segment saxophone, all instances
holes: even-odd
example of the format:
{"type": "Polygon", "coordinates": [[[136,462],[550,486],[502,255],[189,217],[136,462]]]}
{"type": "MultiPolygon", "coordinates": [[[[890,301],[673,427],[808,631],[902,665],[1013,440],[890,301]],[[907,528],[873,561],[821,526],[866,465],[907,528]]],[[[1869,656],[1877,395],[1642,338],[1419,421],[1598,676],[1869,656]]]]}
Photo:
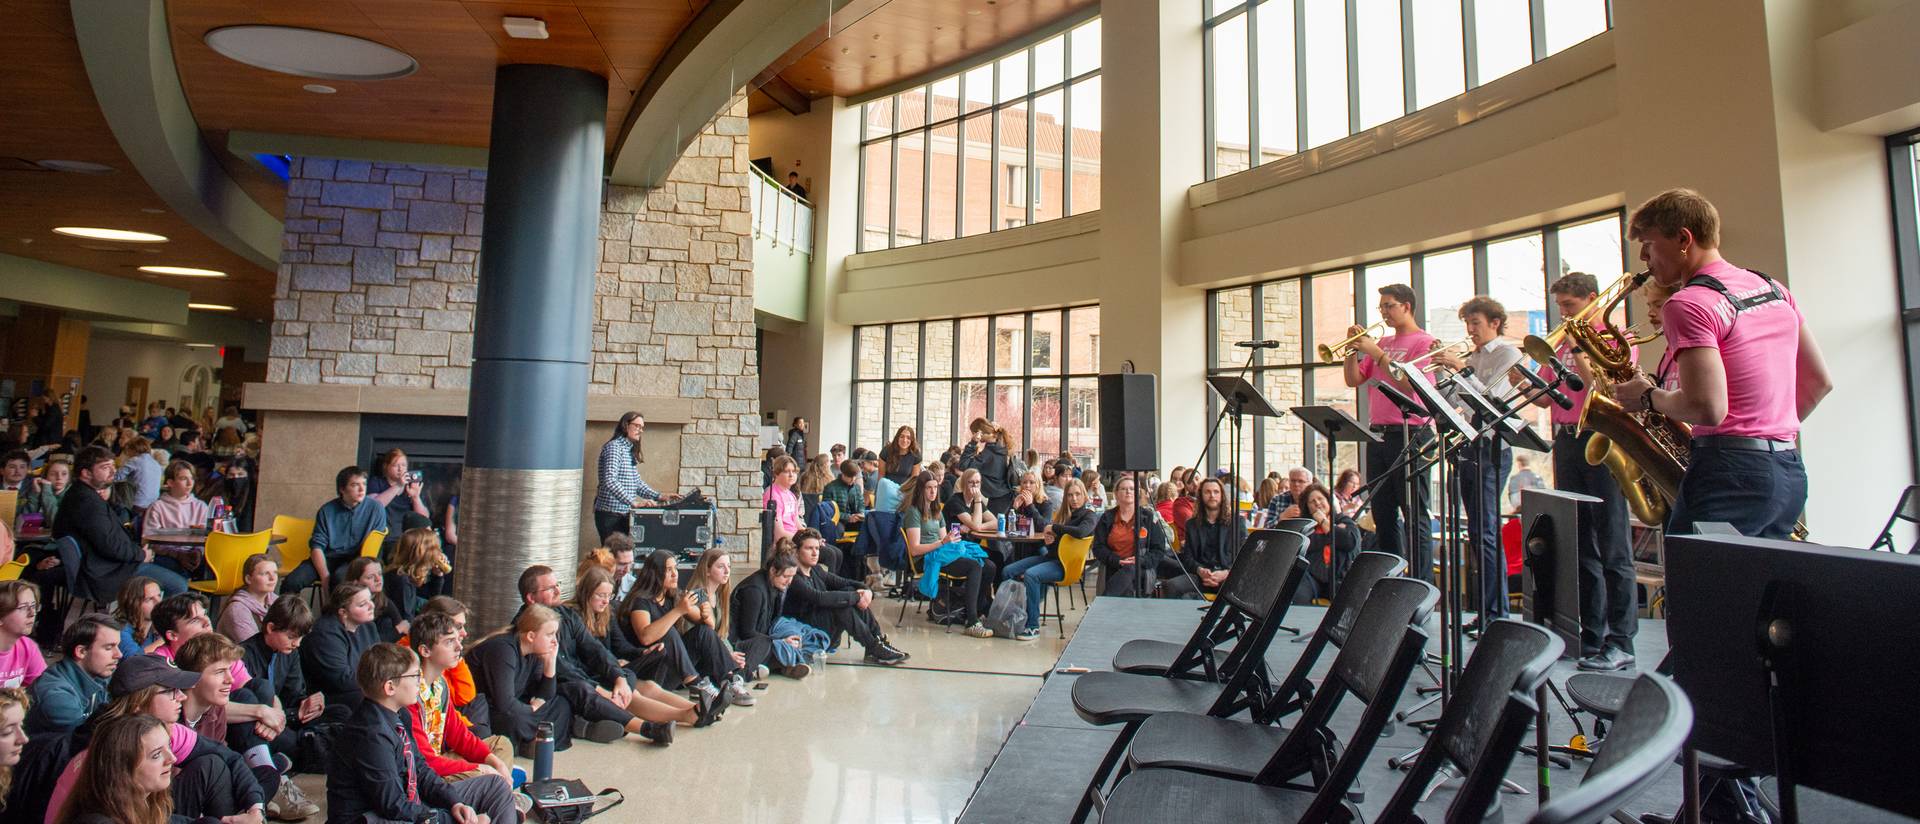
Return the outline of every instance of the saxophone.
{"type": "Polygon", "coordinates": [[[1544,362],[1563,339],[1587,357],[1596,385],[1587,394],[1580,415],[1580,428],[1592,431],[1584,456],[1591,465],[1605,465],[1616,479],[1635,518],[1654,527],[1664,525],[1688,463],[1690,451],[1690,426],[1656,412],[1627,412],[1608,392],[1608,386],[1629,381],[1643,372],[1632,358],[1632,347],[1656,338],[1639,339],[1615,325],[1611,318],[1613,311],[1651,276],[1649,271],[1623,276],[1608,287],[1586,309],[1566,320],[1545,339],[1529,336],[1525,351],[1537,361],[1544,362]]]}

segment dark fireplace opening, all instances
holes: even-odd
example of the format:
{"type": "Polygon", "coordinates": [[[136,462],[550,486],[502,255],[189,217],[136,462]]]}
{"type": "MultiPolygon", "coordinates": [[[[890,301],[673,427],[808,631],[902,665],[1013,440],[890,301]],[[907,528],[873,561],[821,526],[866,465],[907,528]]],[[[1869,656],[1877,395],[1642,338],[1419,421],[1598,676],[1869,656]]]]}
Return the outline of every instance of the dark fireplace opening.
{"type": "Polygon", "coordinates": [[[357,454],[363,468],[373,473],[379,456],[396,447],[407,454],[410,469],[422,472],[425,496],[433,525],[444,537],[447,509],[457,498],[464,457],[466,420],[462,417],[415,415],[363,414],[361,420],[357,454]]]}

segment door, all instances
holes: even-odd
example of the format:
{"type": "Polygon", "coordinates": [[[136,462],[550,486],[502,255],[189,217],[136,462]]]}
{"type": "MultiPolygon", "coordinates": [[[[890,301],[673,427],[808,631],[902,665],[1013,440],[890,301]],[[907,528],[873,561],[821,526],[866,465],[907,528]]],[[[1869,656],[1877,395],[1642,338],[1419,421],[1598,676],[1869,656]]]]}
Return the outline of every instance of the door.
{"type": "Polygon", "coordinates": [[[134,410],[133,415],[136,421],[144,417],[148,396],[149,382],[147,377],[128,377],[127,382],[125,403],[134,410]]]}

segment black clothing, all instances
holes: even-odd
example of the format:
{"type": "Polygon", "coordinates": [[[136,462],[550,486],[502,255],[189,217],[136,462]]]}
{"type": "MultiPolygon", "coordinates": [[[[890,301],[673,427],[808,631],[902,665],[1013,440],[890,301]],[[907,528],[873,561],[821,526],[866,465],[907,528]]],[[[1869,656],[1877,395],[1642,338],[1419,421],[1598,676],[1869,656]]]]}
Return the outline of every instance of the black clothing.
{"type": "Polygon", "coordinates": [[[144,561],[144,552],[125,529],[123,520],[116,517],[112,508],[94,489],[83,483],[70,483],[51,527],[54,538],[73,536],[79,544],[83,561],[79,579],[86,582],[87,592],[76,593],[82,595],[90,594],[98,601],[104,602],[113,598],[144,561]]]}
{"type": "Polygon", "coordinates": [[[1593,432],[1556,436],[1552,447],[1555,488],[1599,497],[1600,503],[1578,503],[1578,545],[1581,623],[1581,657],[1592,656],[1614,646],[1631,654],[1637,627],[1637,581],[1629,535],[1625,498],[1615,478],[1604,465],[1590,465],[1584,460],[1586,445],[1593,432]]]}
{"type": "MultiPolygon", "coordinates": [[[[1050,522],[1055,510],[1054,504],[1042,494],[1032,503],[1024,507],[1014,507],[1008,513],[1010,527],[1014,518],[1023,516],[1029,519],[1032,531],[1037,533],[1050,522]]],[[[1092,526],[1090,520],[1088,526],[1092,526]]]]}
{"type": "MultiPolygon", "coordinates": [[[[563,605],[551,608],[560,618],[558,637],[559,654],[556,663],[556,676],[563,681],[582,681],[593,687],[613,688],[617,680],[625,680],[630,687],[635,683],[634,674],[622,668],[614,654],[595,636],[589,631],[583,617],[571,607],[563,605]]],[[[517,622],[520,614],[516,613],[511,623],[517,622]]]]}
{"type": "Polygon", "coordinates": [[[303,672],[313,689],[325,693],[326,709],[322,718],[328,721],[344,721],[363,698],[356,679],[357,666],[364,652],[379,643],[378,630],[371,624],[364,624],[350,633],[337,615],[324,615],[317,619],[311,632],[305,637],[300,650],[303,672]]]}
{"type": "Polygon", "coordinates": [[[807,434],[797,429],[789,429],[784,436],[783,447],[787,454],[803,467],[812,457],[807,448],[807,434]]]}
{"type": "Polygon", "coordinates": [[[776,620],[781,616],[785,594],[772,586],[765,571],[760,570],[747,577],[732,592],[729,614],[729,639],[738,644],[758,638],[771,637],[771,629],[776,620]]]}
{"type": "Polygon", "coordinates": [[[1216,523],[1206,521],[1204,513],[1196,513],[1184,527],[1185,540],[1180,551],[1161,566],[1166,591],[1169,596],[1197,597],[1203,592],[1216,592],[1218,588],[1202,585],[1197,576],[1200,569],[1218,571],[1231,568],[1246,531],[1244,519],[1235,512],[1230,518],[1216,523]]]}
{"type": "Polygon", "coordinates": [[[486,697],[489,726],[494,734],[505,735],[520,746],[533,741],[538,723],[553,722],[556,751],[570,746],[572,710],[567,699],[558,693],[558,678],[546,677],[540,656],[520,653],[518,635],[509,632],[491,637],[469,650],[464,656],[475,681],[477,694],[486,697]],[[536,698],[545,701],[537,711],[531,707],[531,701],[536,698]]]}
{"type": "Polygon", "coordinates": [[[922,462],[922,456],[916,452],[908,452],[889,459],[883,454],[882,461],[885,472],[884,477],[898,484],[903,484],[911,477],[913,468],[922,462]]]}
{"type": "Polygon", "coordinates": [[[1305,602],[1315,598],[1333,598],[1336,576],[1343,579],[1362,543],[1361,531],[1352,519],[1344,515],[1336,515],[1332,520],[1331,532],[1322,533],[1316,528],[1309,532],[1307,555],[1309,576],[1295,602],[1305,602]]]}
{"type": "MultiPolygon", "coordinates": [[[[1400,425],[1376,425],[1373,430],[1383,441],[1366,449],[1366,476],[1375,486],[1369,509],[1375,517],[1377,528],[1374,534],[1380,550],[1407,559],[1409,577],[1433,581],[1433,555],[1430,519],[1431,480],[1427,472],[1413,475],[1413,501],[1406,501],[1406,475],[1403,469],[1388,470],[1399,463],[1405,444],[1400,425]],[[1405,546],[1405,540],[1410,536],[1412,546],[1405,546]]],[[[1411,432],[1414,450],[1420,449],[1433,439],[1432,431],[1423,427],[1412,427],[1411,432]]]]}
{"type": "MultiPolygon", "coordinates": [[[[948,524],[960,524],[959,515],[963,513],[971,513],[972,507],[966,502],[964,492],[956,492],[945,500],[942,509],[942,517],[948,524]]],[[[991,517],[996,514],[991,508],[989,502],[983,499],[981,503],[987,515],[991,517]]]]}
{"type": "Polygon", "coordinates": [[[458,800],[450,791],[449,784],[433,771],[414,743],[412,712],[394,712],[373,701],[364,701],[334,735],[331,763],[327,772],[327,821],[331,824],[358,822],[368,815],[383,819],[450,824],[453,820],[449,811],[458,800]]]}
{"type": "Polygon", "coordinates": [[[796,573],[784,604],[786,614],[829,634],[829,645],[837,647],[842,632],[849,635],[866,650],[872,651],[879,641],[880,632],[869,610],[857,608],[859,585],[816,565],[809,574],[796,573]]]}
{"type": "Polygon", "coordinates": [[[975,442],[970,442],[964,449],[959,460],[959,470],[977,469],[982,477],[982,495],[988,498],[994,511],[998,513],[1006,511],[1015,490],[1006,482],[1011,460],[1005,448],[997,442],[988,442],[983,449],[975,442]]]}
{"type": "Polygon", "coordinates": [[[298,703],[307,697],[308,693],[300,658],[296,653],[277,653],[266,644],[266,634],[264,629],[241,643],[242,661],[251,677],[245,690],[236,692],[232,698],[243,702],[271,704],[273,698],[278,697],[289,714],[289,723],[294,725],[298,703]],[[242,696],[242,692],[251,696],[251,700],[242,696]]]}
{"type": "MultiPolygon", "coordinates": [[[[692,674],[704,676],[717,685],[723,684],[736,669],[728,652],[712,628],[702,624],[695,624],[685,632],[672,628],[660,637],[670,651],[678,647],[689,657],[693,665],[692,674]]],[[[672,604],[658,602],[650,598],[636,597],[629,600],[629,615],[634,611],[645,611],[654,623],[669,620],[665,617],[673,608],[672,604]]]]}

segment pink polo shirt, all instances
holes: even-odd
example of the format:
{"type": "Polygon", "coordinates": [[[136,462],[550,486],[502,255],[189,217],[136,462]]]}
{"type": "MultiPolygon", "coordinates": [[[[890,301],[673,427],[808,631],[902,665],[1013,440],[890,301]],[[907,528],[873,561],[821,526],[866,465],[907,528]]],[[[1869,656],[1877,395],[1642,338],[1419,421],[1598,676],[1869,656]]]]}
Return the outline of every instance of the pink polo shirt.
{"type": "MultiPolygon", "coordinates": [[[[1669,353],[1661,366],[1670,389],[1678,379],[1677,368],[1668,362],[1679,352],[1693,348],[1717,349],[1726,373],[1727,413],[1720,426],[1694,426],[1693,436],[1726,435],[1786,441],[1796,438],[1800,425],[1797,408],[1797,365],[1799,329],[1804,320],[1786,286],[1775,284],[1784,298],[1741,310],[1736,321],[1734,305],[1717,291],[1704,286],[1683,287],[1667,302],[1662,315],[1669,353]]],[[[1735,299],[1768,294],[1773,287],[1756,275],[1720,260],[1697,272],[1719,280],[1735,299]]]]}
{"type": "MultiPolygon", "coordinates": [[[[1571,408],[1563,409],[1549,400],[1548,407],[1551,422],[1554,426],[1579,424],[1587,397],[1593,386],[1589,382],[1580,390],[1576,391],[1564,385],[1558,388],[1569,398],[1571,408]]],[[[1556,351],[1556,355],[1562,363],[1572,367],[1571,360],[1573,348],[1570,341],[1563,341],[1556,351]]],[[[1545,380],[1552,381],[1556,379],[1556,373],[1550,365],[1541,365],[1538,374],[1545,380]]],[[[1630,362],[1638,363],[1638,348],[1629,353],[1630,362]]]]}
{"type": "MultiPolygon", "coordinates": [[[[1389,335],[1379,339],[1378,344],[1396,363],[1429,353],[1436,339],[1422,329],[1403,335],[1389,335]]],[[[1408,417],[1378,389],[1377,384],[1369,384],[1368,388],[1369,406],[1369,423],[1375,425],[1398,425],[1403,422],[1416,426],[1426,425],[1431,419],[1423,416],[1408,417]]],[[[1362,356],[1359,361],[1360,374],[1364,380],[1391,380],[1386,370],[1368,356],[1362,356]]],[[[1432,360],[1422,363],[1422,373],[1431,374],[1433,367],[1432,360]]]]}

